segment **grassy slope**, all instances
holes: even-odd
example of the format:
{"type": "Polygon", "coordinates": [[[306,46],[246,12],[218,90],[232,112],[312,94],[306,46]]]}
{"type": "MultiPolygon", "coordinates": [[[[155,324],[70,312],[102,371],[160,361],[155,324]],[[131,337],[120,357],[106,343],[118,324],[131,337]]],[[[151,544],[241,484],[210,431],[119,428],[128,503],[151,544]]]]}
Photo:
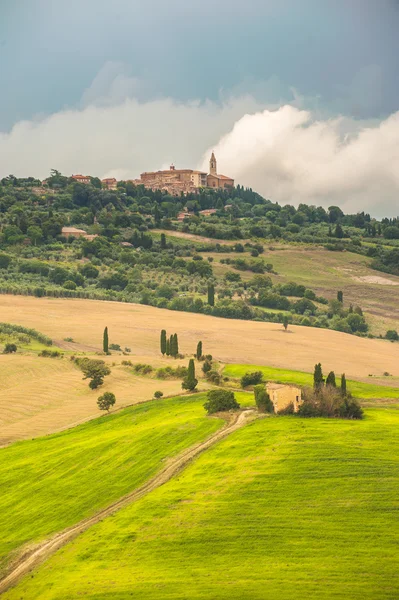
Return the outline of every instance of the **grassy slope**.
{"type": "Polygon", "coordinates": [[[144,498],[94,527],[57,553],[32,576],[4,595],[5,599],[71,600],[78,597],[120,600],[130,598],[150,600],[162,599],[219,600],[302,600],[307,597],[323,600],[397,600],[399,593],[397,539],[399,532],[397,491],[399,483],[399,412],[394,409],[369,409],[363,422],[315,419],[301,420],[294,417],[261,419],[234,434],[204,454],[180,476],[144,498]]]}
{"type": "MultiPolygon", "coordinates": [[[[246,372],[261,371],[266,381],[276,381],[289,384],[297,384],[301,386],[313,386],[313,375],[305,372],[253,365],[227,365],[223,371],[223,375],[233,378],[240,379],[246,372]]],[[[349,391],[356,397],[360,399],[371,399],[378,398],[399,399],[399,388],[380,385],[349,380],[347,383],[349,391]]],[[[340,385],[340,379],[338,376],[336,384],[340,385]]]]}
{"type": "Polygon", "coordinates": [[[194,396],[155,401],[127,409],[115,414],[97,419],[65,432],[34,440],[15,444],[0,451],[0,489],[4,491],[0,496],[0,566],[9,553],[30,541],[36,541],[75,523],[134,489],[158,471],[167,457],[173,456],[208,436],[221,426],[222,420],[206,418],[202,405],[206,396],[199,394],[194,396]]]}

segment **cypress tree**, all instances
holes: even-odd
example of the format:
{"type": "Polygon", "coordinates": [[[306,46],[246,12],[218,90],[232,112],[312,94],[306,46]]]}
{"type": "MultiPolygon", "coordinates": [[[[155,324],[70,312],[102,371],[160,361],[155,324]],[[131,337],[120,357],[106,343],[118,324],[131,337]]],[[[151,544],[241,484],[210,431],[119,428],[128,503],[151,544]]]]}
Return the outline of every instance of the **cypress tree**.
{"type": "Polygon", "coordinates": [[[344,397],[348,396],[347,395],[347,389],[346,378],[345,374],[342,374],[341,379],[341,395],[344,397]]]}
{"type": "Polygon", "coordinates": [[[215,291],[214,284],[209,284],[208,287],[208,303],[210,306],[214,306],[214,299],[215,291]]]}
{"type": "Polygon", "coordinates": [[[169,355],[173,357],[174,355],[174,335],[172,334],[169,339],[169,355]]]}
{"type": "Polygon", "coordinates": [[[160,244],[161,250],[166,249],[166,237],[164,233],[161,234],[160,244]]]}
{"type": "Polygon", "coordinates": [[[202,351],[202,341],[199,341],[197,345],[196,357],[198,361],[199,360],[200,360],[203,354],[202,351]]]}
{"type": "Polygon", "coordinates": [[[319,363],[315,365],[314,374],[314,387],[315,391],[319,391],[321,388],[324,382],[324,378],[323,376],[321,363],[319,363]]]}
{"type": "Polygon", "coordinates": [[[191,391],[195,389],[198,383],[198,381],[195,377],[195,368],[194,359],[190,359],[188,367],[188,372],[187,377],[183,380],[182,387],[184,389],[191,391]]]}
{"type": "Polygon", "coordinates": [[[108,331],[108,327],[105,327],[103,335],[103,349],[104,353],[108,354],[109,350],[109,344],[108,331]]]}
{"type": "Polygon", "coordinates": [[[342,291],[338,291],[337,294],[337,300],[342,303],[343,303],[343,293],[342,291]]]}
{"type": "Polygon", "coordinates": [[[179,354],[179,350],[178,337],[176,332],[174,335],[174,347],[175,353],[174,355],[176,358],[179,354]]]}
{"type": "Polygon", "coordinates": [[[170,356],[170,339],[166,339],[166,355],[169,356],[170,356]]]}
{"type": "Polygon", "coordinates": [[[188,371],[188,377],[195,378],[195,364],[193,359],[191,359],[189,360],[188,371]]]}
{"type": "Polygon", "coordinates": [[[166,340],[167,342],[166,335],[166,330],[163,329],[161,332],[160,339],[160,348],[162,355],[165,355],[166,351],[166,340]]]}
{"type": "Polygon", "coordinates": [[[326,384],[327,386],[336,387],[336,380],[334,371],[331,371],[328,375],[326,379],[326,384]]]}

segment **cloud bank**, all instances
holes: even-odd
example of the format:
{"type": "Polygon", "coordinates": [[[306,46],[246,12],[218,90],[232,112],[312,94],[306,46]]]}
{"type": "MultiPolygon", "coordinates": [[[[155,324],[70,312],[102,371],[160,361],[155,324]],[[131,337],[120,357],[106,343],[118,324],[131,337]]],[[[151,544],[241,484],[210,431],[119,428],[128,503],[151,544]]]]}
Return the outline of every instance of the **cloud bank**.
{"type": "MultiPolygon", "coordinates": [[[[131,93],[131,83],[125,78],[112,90],[118,98],[118,105],[109,105],[101,94],[102,102],[95,102],[93,90],[86,90],[80,109],[61,111],[42,119],[18,122],[9,133],[0,134],[0,177],[8,175],[45,177],[53,167],[66,174],[87,173],[101,177],[114,176],[121,178],[137,177],[141,171],[162,168],[173,162],[180,167],[207,167],[210,151],[215,150],[220,172],[234,177],[238,183],[251,187],[272,200],[295,204],[302,202],[325,205],[338,204],[347,212],[365,210],[376,216],[397,215],[399,195],[399,112],[381,121],[368,123],[342,117],[320,119],[313,113],[293,105],[266,108],[250,96],[235,97],[219,102],[180,102],[166,98],[144,102],[124,97],[131,93]]],[[[97,80],[95,85],[101,88],[102,82],[97,80]]]]}

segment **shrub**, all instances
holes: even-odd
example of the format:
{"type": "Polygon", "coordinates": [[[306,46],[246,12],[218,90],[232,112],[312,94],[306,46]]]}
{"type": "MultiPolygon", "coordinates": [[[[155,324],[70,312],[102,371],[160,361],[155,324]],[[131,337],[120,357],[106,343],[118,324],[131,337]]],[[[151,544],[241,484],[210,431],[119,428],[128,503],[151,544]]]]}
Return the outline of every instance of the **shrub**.
{"type": "Polygon", "coordinates": [[[263,381],[263,377],[262,372],[258,371],[254,372],[247,372],[241,379],[241,387],[244,388],[251,385],[255,385],[259,384],[263,381]]]}
{"type": "Polygon", "coordinates": [[[137,374],[146,375],[152,372],[153,371],[153,367],[152,366],[147,364],[138,363],[133,366],[134,370],[137,374]]]}
{"type": "Polygon", "coordinates": [[[396,341],[399,339],[398,332],[395,330],[388,330],[385,335],[385,338],[392,341],[396,341]]]}
{"type": "Polygon", "coordinates": [[[6,354],[14,353],[17,351],[17,347],[16,344],[12,343],[7,343],[4,348],[3,353],[6,354]]]}
{"type": "Polygon", "coordinates": [[[257,407],[259,412],[264,413],[274,413],[274,406],[272,401],[264,386],[260,384],[261,385],[255,385],[254,389],[255,401],[257,407]]]}
{"type": "Polygon", "coordinates": [[[154,394],[154,398],[159,399],[163,397],[163,392],[161,391],[156,391],[154,394]]]}
{"type": "Polygon", "coordinates": [[[47,349],[43,350],[39,353],[39,357],[43,357],[56,358],[64,356],[62,355],[64,354],[57,350],[45,350],[47,349]]]}
{"type": "Polygon", "coordinates": [[[67,280],[63,285],[64,288],[68,290],[76,290],[77,286],[75,282],[70,280],[67,280]]]}
{"type": "Polygon", "coordinates": [[[214,370],[212,370],[208,372],[206,376],[207,376],[208,381],[216,385],[220,385],[222,378],[220,374],[216,371],[214,370]]]}
{"type": "Polygon", "coordinates": [[[208,414],[213,414],[217,412],[222,412],[232,410],[236,410],[240,408],[240,406],[236,400],[233,392],[226,390],[210,390],[207,395],[207,402],[203,405],[208,414]]]}
{"type": "Polygon", "coordinates": [[[109,346],[109,350],[120,351],[122,351],[121,346],[118,344],[110,344],[109,346]]]}

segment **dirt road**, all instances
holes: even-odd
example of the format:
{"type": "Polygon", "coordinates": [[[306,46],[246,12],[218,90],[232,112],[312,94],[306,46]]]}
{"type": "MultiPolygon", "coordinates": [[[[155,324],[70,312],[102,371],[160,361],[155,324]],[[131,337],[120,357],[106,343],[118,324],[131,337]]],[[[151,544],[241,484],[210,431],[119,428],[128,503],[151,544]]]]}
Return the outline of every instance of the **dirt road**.
{"type": "Polygon", "coordinates": [[[203,442],[187,450],[178,456],[170,460],[168,465],[160,472],[140,487],[91,517],[80,522],[74,526],[57,534],[50,539],[41,543],[29,552],[24,554],[12,564],[9,572],[0,582],[0,594],[18,583],[21,578],[44,561],[61,547],[92,526],[129,504],[139,499],[165,483],[178,473],[190,462],[200,454],[219,441],[246,424],[249,418],[254,416],[254,410],[248,410],[233,414],[225,426],[203,442]]]}

